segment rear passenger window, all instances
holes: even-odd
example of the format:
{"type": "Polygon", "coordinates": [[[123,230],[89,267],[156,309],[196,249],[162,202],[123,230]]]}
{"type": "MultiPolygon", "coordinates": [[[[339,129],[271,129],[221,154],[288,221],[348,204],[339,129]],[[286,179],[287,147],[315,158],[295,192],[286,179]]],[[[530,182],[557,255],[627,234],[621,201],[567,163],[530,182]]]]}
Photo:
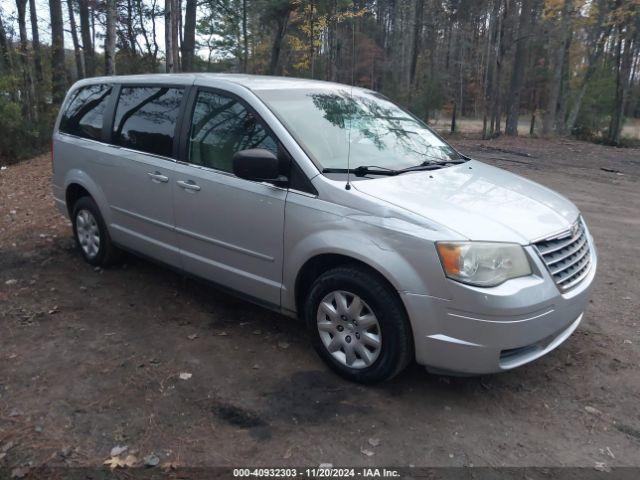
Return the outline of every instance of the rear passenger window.
{"type": "Polygon", "coordinates": [[[107,101],[112,89],[111,85],[94,85],[80,88],[72,98],[62,116],[59,129],[62,132],[90,139],[101,140],[104,112],[106,107],[107,101]]]}
{"type": "Polygon", "coordinates": [[[275,139],[243,104],[232,97],[212,92],[200,91],[197,98],[194,110],[189,140],[189,162],[194,164],[228,172],[232,172],[232,158],[235,153],[245,149],[260,148],[267,149],[278,155],[278,145],[275,139]]]}
{"type": "Polygon", "coordinates": [[[114,143],[121,146],[149,153],[171,157],[173,150],[174,132],[183,94],[183,89],[163,87],[122,87],[115,115],[113,138],[114,143]]]}

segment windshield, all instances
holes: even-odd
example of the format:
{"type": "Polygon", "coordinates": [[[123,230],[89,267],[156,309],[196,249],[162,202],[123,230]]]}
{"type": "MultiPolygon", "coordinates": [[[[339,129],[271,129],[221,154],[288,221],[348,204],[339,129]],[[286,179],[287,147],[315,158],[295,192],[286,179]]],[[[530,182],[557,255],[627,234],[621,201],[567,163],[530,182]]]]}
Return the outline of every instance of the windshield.
{"type": "Polygon", "coordinates": [[[280,90],[264,90],[257,93],[279,118],[304,149],[321,169],[346,169],[349,154],[351,170],[360,166],[373,166],[395,170],[421,165],[463,159],[456,151],[437,136],[424,124],[391,102],[372,92],[356,89],[352,95],[348,88],[340,89],[331,88],[314,90],[304,89],[280,90]]]}

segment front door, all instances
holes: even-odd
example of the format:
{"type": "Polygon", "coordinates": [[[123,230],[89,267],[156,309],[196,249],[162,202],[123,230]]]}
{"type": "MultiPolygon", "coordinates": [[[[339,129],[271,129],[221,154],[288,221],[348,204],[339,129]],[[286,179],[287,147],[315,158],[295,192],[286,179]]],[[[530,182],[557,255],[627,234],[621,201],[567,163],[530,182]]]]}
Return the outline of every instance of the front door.
{"type": "Polygon", "coordinates": [[[278,154],[279,146],[278,141],[249,108],[237,97],[217,91],[199,90],[196,95],[187,141],[186,158],[176,165],[176,179],[174,191],[176,229],[185,270],[268,303],[279,305],[282,277],[284,210],[287,190],[270,184],[245,180],[237,177],[232,172],[232,157],[235,152],[251,148],[265,148],[278,154]]]}

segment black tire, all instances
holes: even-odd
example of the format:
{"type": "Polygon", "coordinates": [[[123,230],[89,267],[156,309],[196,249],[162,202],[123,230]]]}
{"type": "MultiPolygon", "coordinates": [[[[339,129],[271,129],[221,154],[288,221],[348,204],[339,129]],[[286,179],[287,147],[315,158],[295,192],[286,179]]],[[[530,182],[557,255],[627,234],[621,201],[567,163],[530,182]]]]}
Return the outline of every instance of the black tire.
{"type": "Polygon", "coordinates": [[[391,379],[398,374],[412,361],[414,354],[411,328],[405,311],[397,292],[376,273],[357,265],[349,265],[327,271],[315,280],[304,303],[303,313],[314,347],[322,359],[337,373],[348,380],[364,384],[376,383],[391,379]],[[327,295],[336,290],[346,291],[359,296],[370,308],[377,318],[381,333],[381,346],[379,355],[371,365],[361,368],[352,368],[334,358],[322,341],[318,327],[317,314],[320,303],[327,295]]]}
{"type": "Polygon", "coordinates": [[[104,220],[97,205],[91,197],[85,196],[78,199],[73,207],[72,221],[74,237],[79,248],[86,262],[95,266],[105,267],[115,264],[121,257],[121,252],[112,242],[104,220]],[[99,246],[96,253],[92,254],[87,253],[83,247],[78,232],[78,216],[82,211],[86,211],[90,212],[96,222],[99,235],[99,246]]]}

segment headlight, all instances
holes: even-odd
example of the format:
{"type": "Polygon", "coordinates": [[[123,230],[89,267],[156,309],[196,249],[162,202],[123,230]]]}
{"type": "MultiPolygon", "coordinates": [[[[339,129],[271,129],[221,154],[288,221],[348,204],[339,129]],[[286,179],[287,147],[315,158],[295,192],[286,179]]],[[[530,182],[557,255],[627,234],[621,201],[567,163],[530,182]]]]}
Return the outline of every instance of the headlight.
{"type": "Polygon", "coordinates": [[[509,279],[532,274],[529,262],[523,248],[516,244],[476,242],[438,242],[436,246],[445,272],[447,277],[467,284],[485,287],[496,286],[509,279]]]}

